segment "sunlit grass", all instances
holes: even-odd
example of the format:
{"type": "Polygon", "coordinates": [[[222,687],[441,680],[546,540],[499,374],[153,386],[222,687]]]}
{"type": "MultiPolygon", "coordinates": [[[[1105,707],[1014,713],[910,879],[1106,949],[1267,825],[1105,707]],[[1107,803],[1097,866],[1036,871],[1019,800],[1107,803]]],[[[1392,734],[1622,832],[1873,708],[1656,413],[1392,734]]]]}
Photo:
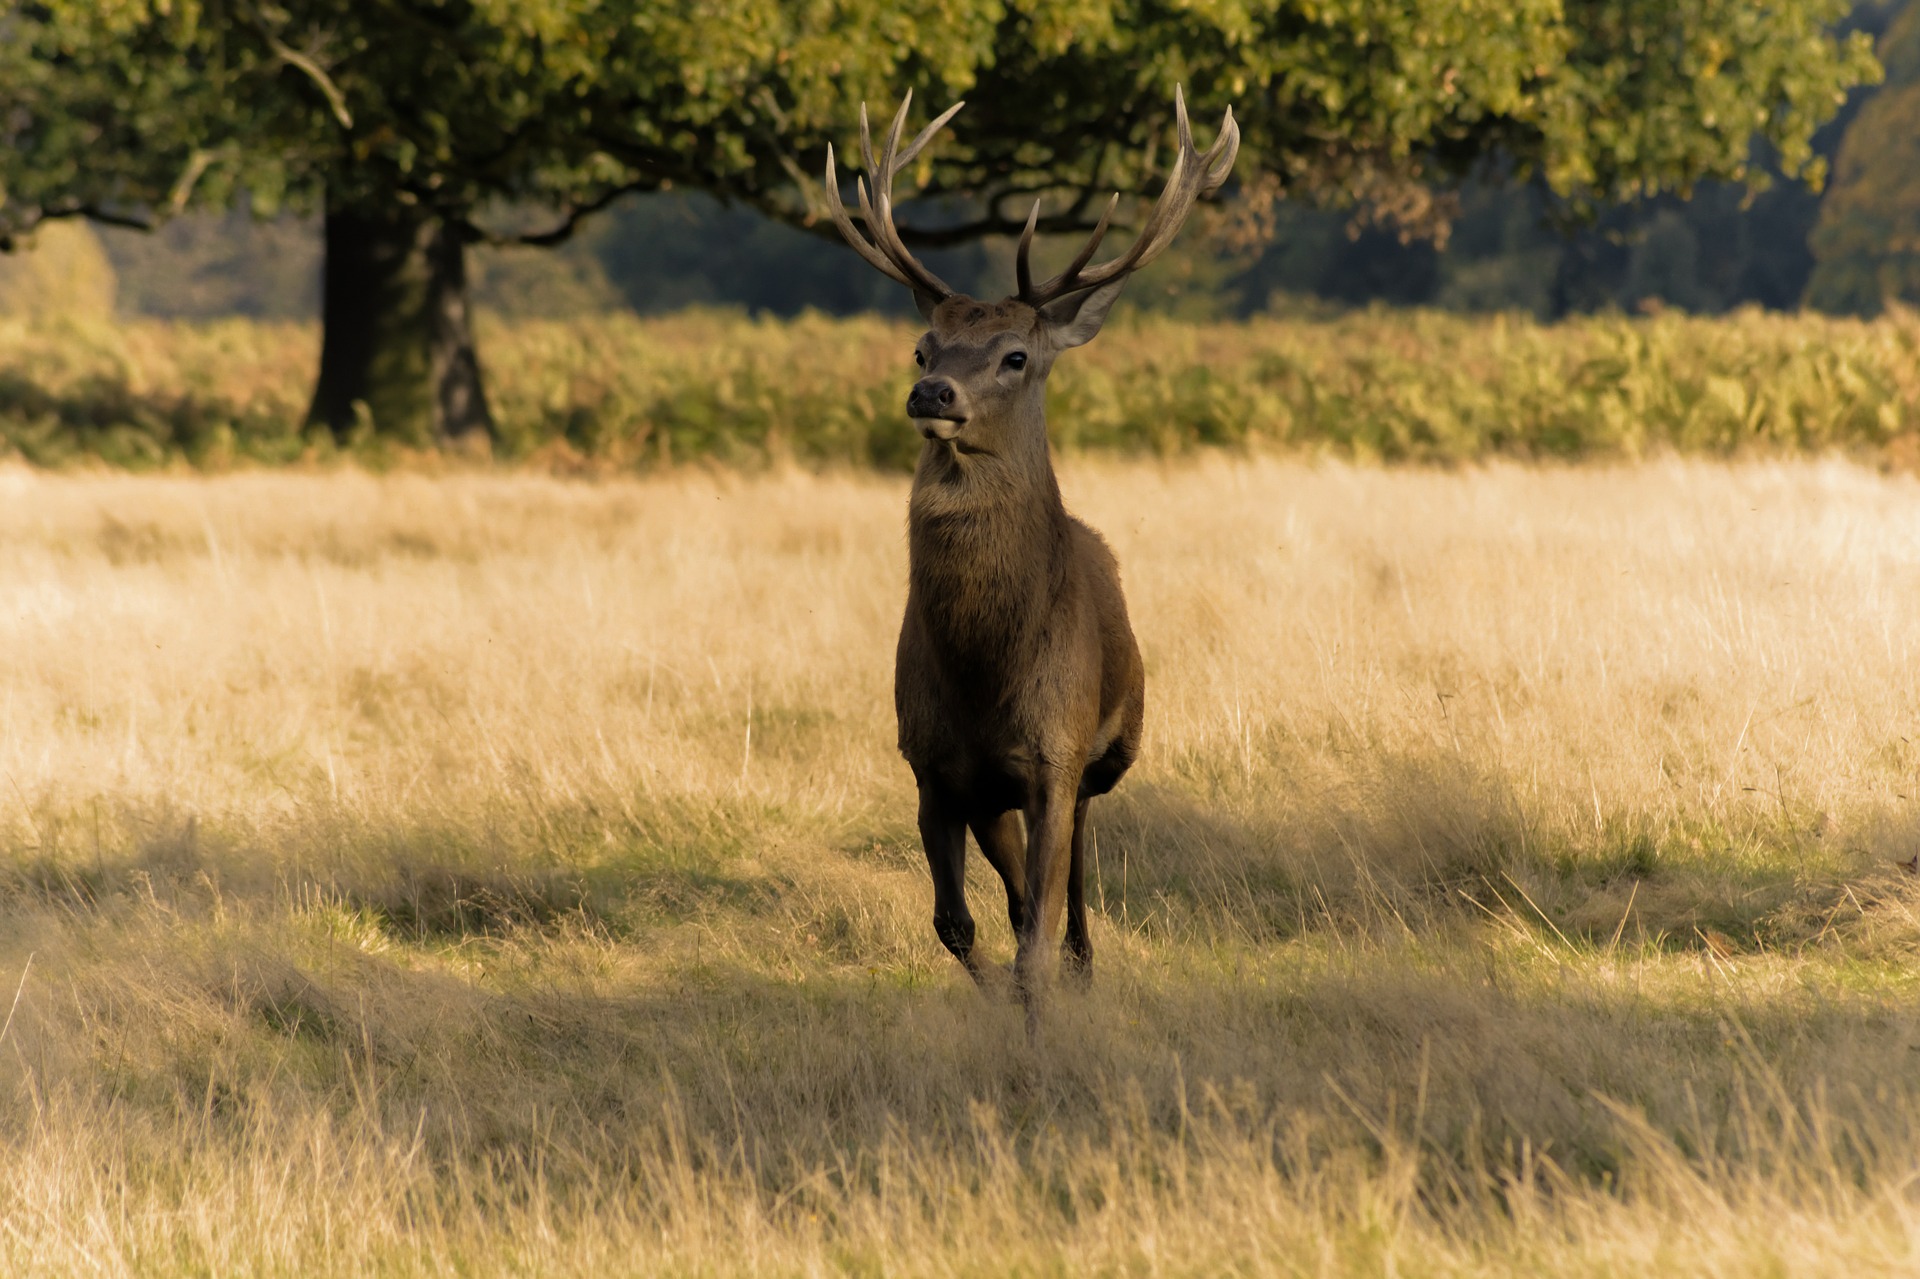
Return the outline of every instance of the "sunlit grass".
{"type": "MultiPolygon", "coordinates": [[[[1071,465],[1068,499],[1115,544],[1150,674],[1146,755],[1096,810],[1094,991],[1057,999],[1037,1052],[1005,992],[976,993],[934,939],[907,772],[892,750],[891,647],[904,586],[903,481],[832,473],[569,482],[531,476],[250,473],[214,479],[0,473],[0,1009],[0,1268],[10,1273],[606,1271],[1300,1273],[1910,1272],[1915,1259],[1920,881],[1899,866],[1919,848],[1920,485],[1838,462],[1394,471],[1218,459],[1071,465]]],[[[973,901],[990,958],[1012,957],[996,887],[976,872],[973,901]]]]}

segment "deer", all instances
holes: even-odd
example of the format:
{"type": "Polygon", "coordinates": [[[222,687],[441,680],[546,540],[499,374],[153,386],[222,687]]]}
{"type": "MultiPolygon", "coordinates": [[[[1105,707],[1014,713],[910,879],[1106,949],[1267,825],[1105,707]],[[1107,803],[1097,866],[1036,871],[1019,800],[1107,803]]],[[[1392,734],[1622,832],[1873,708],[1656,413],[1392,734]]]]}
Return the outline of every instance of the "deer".
{"type": "Polygon", "coordinates": [[[1230,107],[1211,150],[1196,150],[1181,90],[1175,89],[1178,152],[1159,196],[1127,251],[1091,266],[1120,198],[1114,194],[1080,251],[1062,272],[1036,284],[1029,259],[1041,205],[1037,199],[1017,243],[1015,293],[995,303],[977,300],[949,286],[910,253],[893,220],[893,182],[965,103],[956,103],[901,146],[913,94],[905,94],[876,158],[864,103],[860,112],[860,145],[867,176],[855,183],[865,234],[857,229],[842,199],[831,145],[824,170],[828,209],[840,236],[869,264],[909,290],[928,327],[912,352],[921,373],[907,396],[906,415],[923,439],[908,500],[908,589],[894,667],[898,744],[918,787],[918,828],[934,886],[934,933],[977,984],[985,984],[964,886],[968,830],[1005,887],[1008,918],[1017,941],[1012,980],[1025,1010],[1029,1041],[1037,1040],[1044,987],[1042,953],[1066,916],[1060,967],[1075,982],[1091,983],[1093,955],[1084,890],[1090,802],[1112,790],[1139,756],[1145,711],[1144,665],[1128,617],[1116,559],[1099,533],[1067,512],[1052,463],[1045,414],[1046,382],[1059,355],[1094,339],[1130,276],[1170,246],[1198,200],[1227,181],[1240,137],[1230,107]]]}

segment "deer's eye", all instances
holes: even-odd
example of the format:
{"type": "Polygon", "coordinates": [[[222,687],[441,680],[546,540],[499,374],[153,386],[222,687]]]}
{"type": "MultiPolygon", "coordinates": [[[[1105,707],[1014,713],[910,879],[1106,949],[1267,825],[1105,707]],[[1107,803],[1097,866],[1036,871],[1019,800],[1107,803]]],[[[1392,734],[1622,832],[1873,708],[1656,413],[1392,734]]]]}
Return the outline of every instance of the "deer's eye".
{"type": "Polygon", "coordinates": [[[1026,367],[1028,357],[1025,352],[1016,350],[1007,354],[1004,358],[1002,364],[1002,368],[1017,371],[1026,367]]]}
{"type": "Polygon", "coordinates": [[[924,369],[926,362],[923,352],[916,350],[914,354],[916,365],[924,369]]]}

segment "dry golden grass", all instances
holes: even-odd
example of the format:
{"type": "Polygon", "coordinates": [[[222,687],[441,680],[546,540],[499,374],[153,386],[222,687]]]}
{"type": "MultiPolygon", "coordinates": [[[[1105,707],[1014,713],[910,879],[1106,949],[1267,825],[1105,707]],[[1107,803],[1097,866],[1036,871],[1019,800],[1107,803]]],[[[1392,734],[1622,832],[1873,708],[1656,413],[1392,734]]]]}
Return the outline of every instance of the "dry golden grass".
{"type": "MultiPolygon", "coordinates": [[[[524,476],[247,474],[211,479],[0,473],[0,1270],[10,1273],[1346,1273],[1910,1273],[1920,1256],[1916,880],[1897,867],[1918,848],[1915,637],[1920,634],[1920,485],[1835,462],[1402,472],[1216,459],[1168,465],[1077,462],[1068,498],[1116,544],[1150,671],[1147,755],[1097,817],[1095,991],[1058,998],[1037,1054],[1003,994],[976,995],[933,938],[906,771],[891,751],[890,648],[903,589],[903,482],[871,476],[676,477],[579,485],[524,476]]],[[[974,880],[985,946],[1011,956],[991,884],[974,880]]]]}

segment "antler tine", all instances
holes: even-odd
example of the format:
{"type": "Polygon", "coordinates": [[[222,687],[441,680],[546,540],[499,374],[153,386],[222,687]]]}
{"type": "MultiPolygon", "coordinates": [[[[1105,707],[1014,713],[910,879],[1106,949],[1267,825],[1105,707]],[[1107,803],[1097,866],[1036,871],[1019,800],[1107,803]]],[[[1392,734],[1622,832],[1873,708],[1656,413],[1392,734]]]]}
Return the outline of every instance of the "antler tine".
{"type": "Polygon", "coordinates": [[[896,155],[912,98],[912,91],[908,89],[889,127],[880,162],[880,169],[875,175],[876,187],[883,183],[890,195],[891,186],[897,163],[896,155]]]}
{"type": "Polygon", "coordinates": [[[965,106],[965,100],[955,103],[921,130],[898,159],[897,165],[903,165],[915,159],[936,133],[950,121],[965,106]]]}
{"type": "MultiPolygon", "coordinates": [[[[825,184],[830,216],[845,240],[865,261],[900,284],[911,287],[911,283],[888,258],[865,238],[855,227],[840,196],[833,148],[829,142],[826,170],[825,184]]],[[[864,213],[866,201],[862,190],[861,201],[864,213]]]]}
{"type": "Polygon", "coordinates": [[[860,137],[862,160],[868,174],[873,176],[879,172],[873,151],[867,106],[863,100],[859,110],[860,137]]]}
{"type": "Polygon", "coordinates": [[[1214,145],[1202,156],[1194,144],[1182,89],[1176,84],[1175,110],[1178,151],[1161,193],[1134,243],[1123,254],[1089,270],[1086,266],[1105,233],[1119,196],[1114,196],[1085,247],[1064,271],[1033,289],[1022,276],[1019,297],[1037,307],[1065,295],[1093,288],[1146,266],[1171,244],[1198,199],[1225,183],[1238,152],[1239,130],[1228,107],[1214,145]]]}
{"type": "Polygon", "coordinates": [[[955,291],[916,259],[901,239],[893,224],[889,182],[885,188],[876,186],[872,205],[869,210],[869,226],[880,248],[909,279],[910,286],[933,295],[939,300],[952,296],[955,291]]]}
{"type": "Polygon", "coordinates": [[[907,249],[892,222],[892,187],[897,168],[914,158],[965,103],[956,103],[919,133],[903,151],[899,146],[913,95],[907,91],[892,121],[879,156],[875,157],[866,105],[860,107],[860,145],[869,180],[856,179],[856,193],[867,231],[862,235],[853,225],[839,194],[833,149],[829,145],[826,175],[830,211],[837,229],[863,259],[899,283],[939,301],[953,296],[954,290],[924,266],[907,249]]]}
{"type": "Polygon", "coordinates": [[[1025,297],[1030,291],[1032,283],[1029,257],[1042,201],[1036,198],[1018,243],[1016,257],[1016,268],[1017,296],[1025,297]]]}
{"type": "Polygon", "coordinates": [[[1084,273],[1085,261],[1091,259],[1091,253],[1083,253],[1077,269],[1073,267],[1047,283],[1057,289],[1057,293],[1042,289],[1050,297],[1095,286],[1143,267],[1169,244],[1188,214],[1198,191],[1189,192],[1186,178],[1191,171],[1191,134],[1186,139],[1186,148],[1178,152],[1162,193],[1134,242],[1122,255],[1084,273]]]}
{"type": "Polygon", "coordinates": [[[1239,129],[1230,105],[1225,112],[1221,133],[1207,155],[1205,192],[1216,190],[1226,182],[1237,154],[1240,137],[1239,129]]]}
{"type": "MultiPolygon", "coordinates": [[[[1051,291],[1063,282],[1074,278],[1086,265],[1097,250],[1109,228],[1110,220],[1119,202],[1119,193],[1115,192],[1111,197],[1089,237],[1072,262],[1061,272],[1041,287],[1040,294],[1050,297],[1059,295],[1051,291]]],[[[1024,288],[1020,296],[1027,296],[1030,291],[1024,288]]]]}
{"type": "Polygon", "coordinates": [[[901,239],[893,223],[892,186],[898,161],[896,151],[899,130],[897,121],[880,161],[880,172],[875,178],[873,200],[877,215],[871,222],[871,230],[880,246],[901,270],[913,278],[916,287],[941,299],[953,295],[954,291],[916,259],[901,239]]]}
{"type": "Polygon", "coordinates": [[[871,204],[866,202],[867,190],[862,188],[863,211],[867,214],[871,235],[890,258],[896,253],[892,233],[892,204],[891,195],[896,165],[895,155],[912,97],[910,88],[906,93],[890,124],[876,165],[871,152],[871,141],[866,126],[864,103],[862,112],[863,144],[867,151],[868,176],[871,181],[871,204]]]}

